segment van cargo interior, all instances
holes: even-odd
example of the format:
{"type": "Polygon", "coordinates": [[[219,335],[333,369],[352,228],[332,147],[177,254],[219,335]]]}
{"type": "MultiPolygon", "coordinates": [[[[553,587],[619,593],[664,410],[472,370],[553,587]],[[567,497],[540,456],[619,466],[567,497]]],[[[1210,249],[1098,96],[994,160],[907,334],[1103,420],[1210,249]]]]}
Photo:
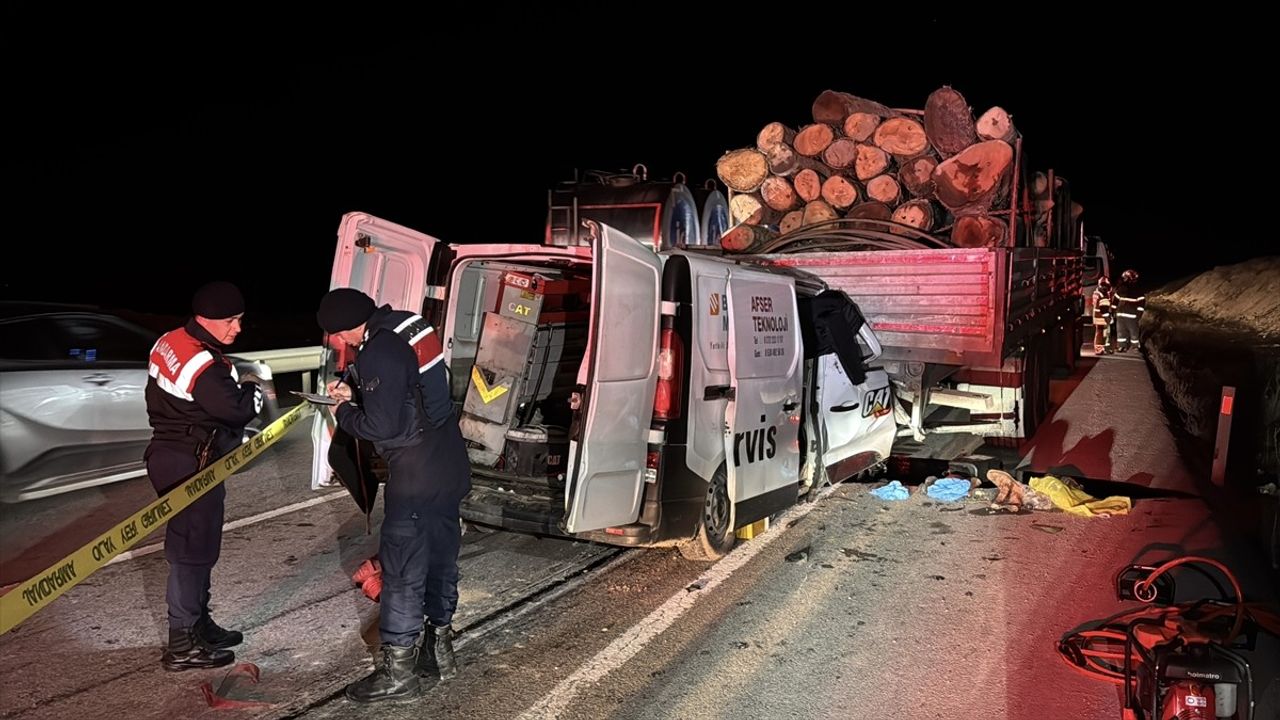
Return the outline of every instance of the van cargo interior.
{"type": "Polygon", "coordinates": [[[531,532],[555,532],[563,514],[569,431],[574,412],[570,402],[586,350],[591,288],[590,264],[471,259],[459,266],[448,312],[453,319],[450,366],[451,390],[473,468],[473,491],[463,505],[464,516],[477,522],[497,523],[531,532]]]}

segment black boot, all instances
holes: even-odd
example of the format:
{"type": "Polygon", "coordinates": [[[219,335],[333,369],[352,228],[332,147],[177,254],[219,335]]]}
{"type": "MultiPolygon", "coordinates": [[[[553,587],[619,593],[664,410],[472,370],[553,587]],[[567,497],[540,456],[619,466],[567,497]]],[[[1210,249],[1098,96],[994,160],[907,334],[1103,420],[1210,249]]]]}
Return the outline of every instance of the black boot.
{"type": "Polygon", "coordinates": [[[416,646],[401,647],[383,644],[381,648],[384,663],[374,673],[346,687],[346,696],[351,700],[364,703],[411,698],[417,696],[421,690],[420,680],[414,670],[418,654],[416,646]]]}
{"type": "Polygon", "coordinates": [[[457,675],[457,663],[452,643],[453,633],[451,625],[437,627],[424,622],[423,632],[419,635],[418,644],[420,651],[417,669],[418,675],[422,677],[438,675],[442,681],[450,679],[457,675]]]}
{"type": "Polygon", "coordinates": [[[243,640],[243,634],[238,631],[230,631],[222,628],[215,623],[209,615],[204,615],[197,622],[192,629],[200,641],[207,647],[215,649],[224,649],[239,645],[243,640]]]}
{"type": "Polygon", "coordinates": [[[426,645],[430,648],[428,652],[433,662],[435,673],[439,674],[441,680],[447,680],[458,674],[458,659],[453,654],[453,625],[445,625],[438,628],[434,625],[429,625],[424,628],[426,636],[426,645]]]}
{"type": "Polygon", "coordinates": [[[192,628],[179,628],[169,630],[169,644],[162,656],[162,665],[167,670],[176,672],[192,669],[203,669],[223,667],[235,661],[234,653],[228,650],[207,647],[201,642],[192,628]]]}

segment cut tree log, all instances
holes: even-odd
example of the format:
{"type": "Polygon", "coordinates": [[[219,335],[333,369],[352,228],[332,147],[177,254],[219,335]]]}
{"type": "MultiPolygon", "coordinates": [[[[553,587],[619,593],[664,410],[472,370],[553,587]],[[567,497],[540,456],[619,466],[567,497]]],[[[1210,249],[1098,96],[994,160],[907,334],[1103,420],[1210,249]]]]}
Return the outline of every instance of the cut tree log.
{"type": "Polygon", "coordinates": [[[924,125],[929,142],[945,157],[955,155],[976,142],[977,137],[971,110],[967,102],[960,93],[949,87],[944,86],[929,95],[925,108],[924,125]]]}
{"type": "Polygon", "coordinates": [[[927,232],[936,227],[939,214],[930,200],[916,199],[904,203],[893,211],[892,221],[927,232]]]}
{"type": "Polygon", "coordinates": [[[720,240],[720,245],[726,252],[750,252],[762,246],[772,240],[776,235],[772,230],[756,225],[743,223],[732,228],[723,235],[720,240]]]}
{"type": "Polygon", "coordinates": [[[1009,144],[999,140],[992,140],[974,144],[939,164],[932,175],[936,187],[935,196],[945,206],[953,211],[962,210],[978,211],[992,207],[996,199],[1002,199],[1012,173],[1013,151],[1009,144]]]}
{"type": "Polygon", "coordinates": [[[824,90],[815,100],[812,106],[812,114],[814,122],[840,126],[849,115],[860,112],[884,118],[897,116],[899,113],[879,103],[849,94],[832,90],[824,90]]]}
{"type": "Polygon", "coordinates": [[[897,205],[901,199],[902,193],[901,186],[895,178],[887,174],[883,174],[869,180],[866,184],[866,193],[869,198],[892,207],[897,205]]]}
{"type": "Polygon", "coordinates": [[[803,225],[808,226],[816,223],[834,220],[841,217],[829,204],[822,200],[815,200],[806,204],[803,213],[803,225]]]}
{"type": "Polygon", "coordinates": [[[891,220],[893,212],[891,208],[883,203],[874,201],[868,201],[857,204],[846,213],[845,217],[849,219],[862,219],[891,220]]]}
{"type": "Polygon", "coordinates": [[[880,148],[869,144],[857,144],[857,154],[854,164],[855,175],[858,180],[865,181],[882,174],[888,170],[891,160],[889,154],[880,148]]]}
{"type": "Polygon", "coordinates": [[[797,134],[793,143],[793,147],[797,154],[808,157],[816,157],[832,143],[836,136],[835,131],[831,125],[816,123],[805,126],[797,134]]]}
{"type": "Polygon", "coordinates": [[[790,145],[784,143],[776,146],[766,153],[770,170],[773,174],[788,177],[803,169],[812,169],[824,175],[828,174],[824,164],[820,161],[813,158],[804,157],[796,153],[790,145]]]}
{"type": "Polygon", "coordinates": [[[843,211],[854,205],[859,200],[860,194],[859,188],[854,181],[842,175],[832,175],[822,183],[821,198],[835,208],[843,211]]]}
{"type": "Polygon", "coordinates": [[[842,137],[834,140],[821,154],[822,161],[833,169],[844,169],[853,165],[857,158],[859,144],[852,139],[842,137]]]}
{"type": "Polygon", "coordinates": [[[769,174],[769,166],[765,155],[755,148],[742,148],[725,153],[716,163],[716,169],[719,179],[728,187],[736,192],[749,193],[757,190],[769,174]]]}
{"type": "Polygon", "coordinates": [[[1006,224],[1000,219],[984,215],[964,215],[956,218],[951,235],[952,244],[958,247],[993,247],[1003,245],[1007,231],[1006,224]]]}
{"type": "Polygon", "coordinates": [[[780,122],[770,122],[757,134],[756,148],[766,153],[773,148],[782,143],[791,144],[796,134],[796,131],[780,122]]]}
{"type": "Polygon", "coordinates": [[[902,163],[898,175],[899,179],[908,192],[914,197],[927,198],[934,196],[935,186],[932,175],[938,164],[937,160],[930,155],[922,155],[902,163]]]}
{"type": "Polygon", "coordinates": [[[873,135],[881,120],[879,116],[873,114],[861,112],[853,112],[843,122],[843,131],[845,136],[857,142],[867,142],[873,135]]]}
{"type": "Polygon", "coordinates": [[[983,113],[978,119],[976,125],[976,135],[983,140],[1002,140],[1012,144],[1016,137],[1017,133],[1009,114],[1002,108],[995,106],[983,113]]]}
{"type": "Polygon", "coordinates": [[[796,194],[805,203],[811,202],[820,198],[825,175],[812,169],[805,169],[796,174],[793,182],[796,194]]]}
{"type": "Polygon", "coordinates": [[[887,119],[877,127],[873,137],[875,145],[896,157],[911,158],[929,151],[929,142],[923,126],[913,119],[905,117],[887,119]]]}
{"type": "Polygon", "coordinates": [[[743,193],[734,195],[729,202],[731,220],[736,223],[745,223],[755,225],[770,225],[775,223],[779,217],[778,213],[767,206],[758,193],[743,193]]]}
{"type": "Polygon", "coordinates": [[[764,203],[769,207],[779,212],[787,212],[797,207],[799,203],[797,195],[790,180],[781,176],[771,175],[762,184],[759,192],[764,203]]]}
{"type": "Polygon", "coordinates": [[[804,210],[794,210],[785,214],[779,223],[779,234],[786,234],[803,226],[803,220],[804,210]]]}

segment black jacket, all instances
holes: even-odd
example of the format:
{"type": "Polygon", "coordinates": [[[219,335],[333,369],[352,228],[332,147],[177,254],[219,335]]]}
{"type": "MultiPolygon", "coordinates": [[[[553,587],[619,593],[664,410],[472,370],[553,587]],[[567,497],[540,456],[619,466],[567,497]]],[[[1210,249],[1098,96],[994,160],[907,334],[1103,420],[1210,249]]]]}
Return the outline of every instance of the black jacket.
{"type": "Polygon", "coordinates": [[[353,401],[341,404],[335,415],[339,426],[353,436],[372,441],[379,450],[406,447],[418,442],[424,430],[436,428],[454,416],[438,335],[431,328],[419,353],[410,344],[408,335],[418,335],[430,326],[415,314],[396,310],[385,304],[375,311],[366,324],[365,339],[350,370],[350,384],[354,389],[353,401]]]}
{"type": "Polygon", "coordinates": [[[208,352],[213,360],[196,376],[190,387],[176,388],[169,382],[167,391],[157,369],[153,351],[152,367],[145,391],[146,408],[153,431],[152,446],[163,445],[193,451],[213,437],[211,449],[214,456],[227,452],[241,442],[244,428],[260,411],[262,403],[261,390],[255,382],[239,383],[233,374],[233,364],[222,352],[223,346],[192,318],[184,327],[166,334],[157,343],[195,340],[194,349],[208,352]]]}

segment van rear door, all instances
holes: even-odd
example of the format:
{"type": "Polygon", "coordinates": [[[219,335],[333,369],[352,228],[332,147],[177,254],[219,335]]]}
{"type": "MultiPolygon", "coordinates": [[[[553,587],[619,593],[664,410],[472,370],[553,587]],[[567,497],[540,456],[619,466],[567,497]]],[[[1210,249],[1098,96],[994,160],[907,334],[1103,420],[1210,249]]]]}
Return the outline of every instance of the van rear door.
{"type": "MultiPolygon", "coordinates": [[[[347,213],[341,220],[330,282],[330,289],[349,287],[364,291],[380,305],[388,304],[396,309],[422,313],[424,301],[431,292],[428,282],[439,239],[364,213],[347,213]]],[[[330,412],[317,412],[313,419],[312,489],[331,484],[330,447],[336,428],[330,412]]],[[[333,375],[336,365],[333,349],[326,346],[318,385],[322,387],[333,375]]],[[[344,478],[348,487],[356,487],[354,478],[344,478]]]]}
{"type": "Polygon", "coordinates": [[[617,230],[587,221],[594,233],[593,284],[587,361],[586,392],[579,410],[580,432],[571,439],[566,498],[567,530],[575,533],[632,523],[638,519],[657,374],[657,349],[660,320],[661,261],[651,248],[617,230]]]}

